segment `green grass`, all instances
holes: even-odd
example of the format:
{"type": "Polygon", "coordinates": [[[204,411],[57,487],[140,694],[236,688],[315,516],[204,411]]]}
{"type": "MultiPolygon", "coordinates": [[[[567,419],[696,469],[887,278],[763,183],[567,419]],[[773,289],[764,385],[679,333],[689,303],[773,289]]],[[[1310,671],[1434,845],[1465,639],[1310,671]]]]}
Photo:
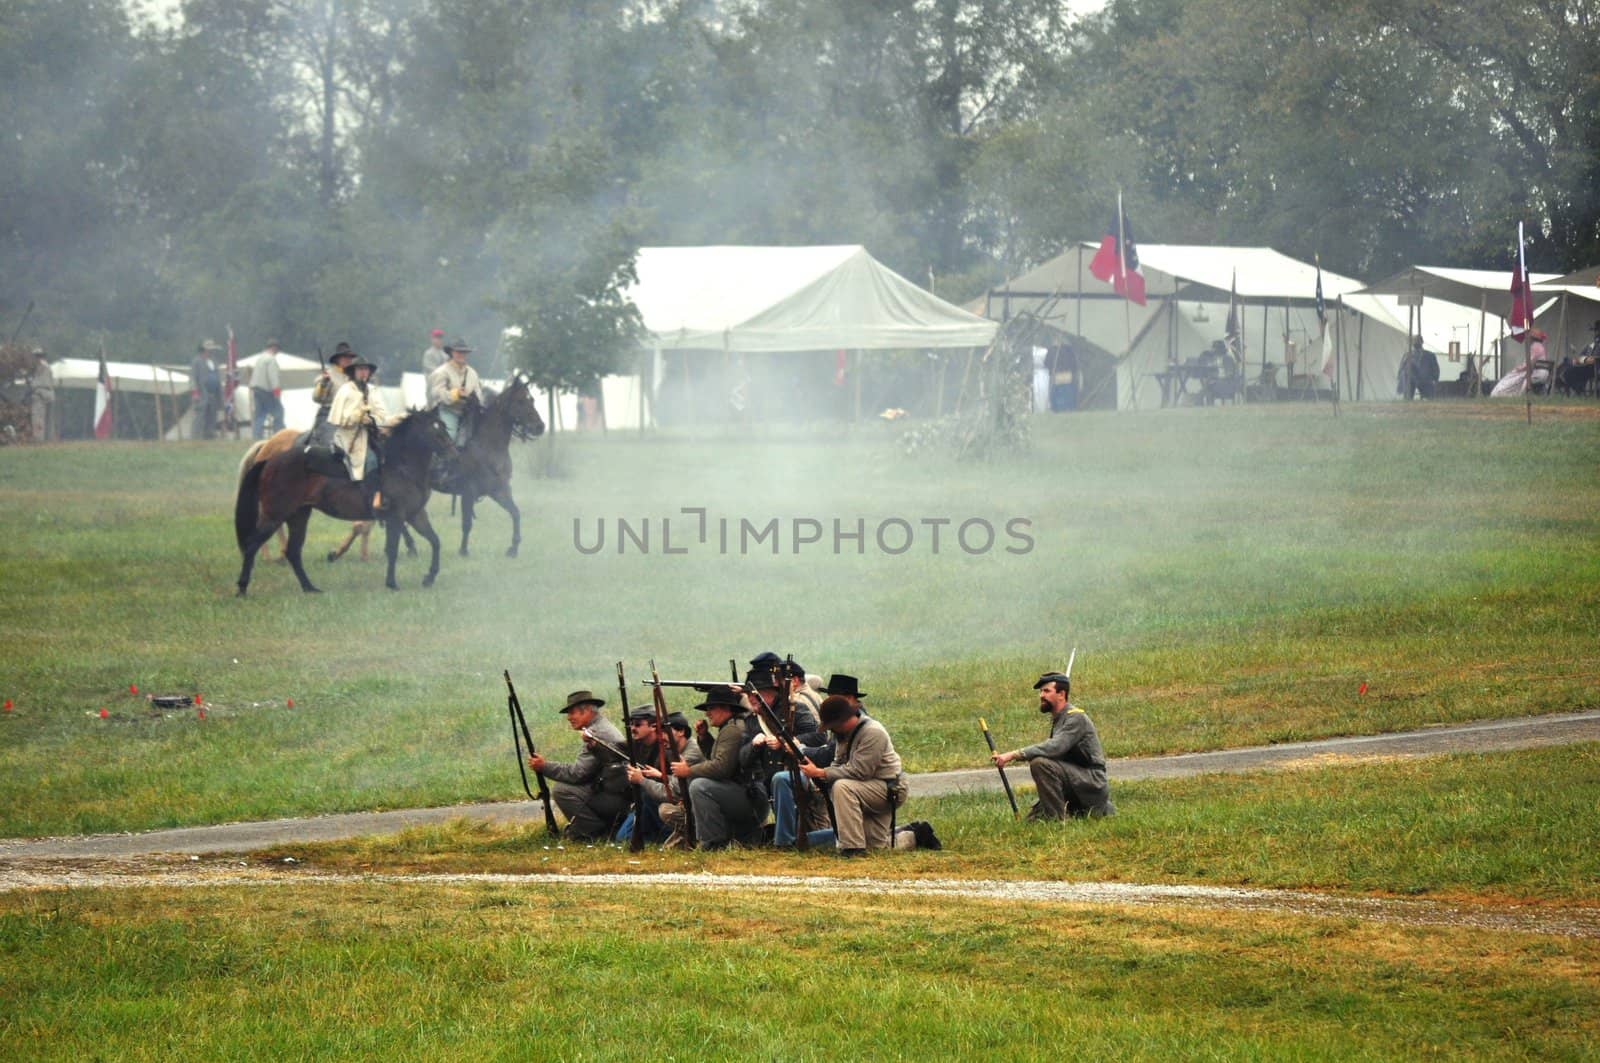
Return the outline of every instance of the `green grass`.
{"type": "Polygon", "coordinates": [[[1592,632],[1600,609],[1600,422],[1586,406],[1543,407],[1531,428],[1504,409],[1437,404],[1426,408],[1349,407],[1337,422],[1323,408],[1242,409],[1040,419],[1033,452],[998,465],[957,465],[899,453],[890,426],[709,436],[619,434],[559,441],[561,477],[517,479],[525,514],[522,558],[504,559],[509,524],[493,505],[482,511],[471,559],[454,556],[458,524],[433,505],[447,548],[438,586],[420,590],[421,563],[402,562],[400,593],[384,591],[380,566],[319,560],[344,526],[313,520],[310,571],[326,594],[302,596],[282,565],[259,566],[250,599],[231,598],[237,564],[229,518],[238,444],[68,446],[0,451],[0,695],[17,706],[0,720],[0,835],[134,829],[303,813],[510,797],[516,792],[499,670],[512,670],[541,742],[562,756],[573,743],[553,711],[568,689],[611,686],[619,657],[640,677],[653,656],[666,676],[717,677],[763,648],[791,651],[812,670],[856,673],[913,771],[983,764],[978,714],[1010,745],[1040,733],[1030,680],[1078,645],[1075,691],[1114,756],[1202,749],[1595,706],[1600,666],[1592,632]],[[675,516],[674,545],[686,542],[684,506],[708,506],[711,517],[868,521],[867,555],[802,552],[662,555],[657,524],[649,555],[614,553],[615,519],[675,516]],[[970,556],[949,545],[889,556],[872,549],[870,528],[888,518],[1031,519],[1032,552],[970,556]],[[205,694],[209,713],[152,715],[128,688],[205,694]],[[607,552],[587,557],[573,547],[574,520],[611,529],[607,552]]]}
{"type": "Polygon", "coordinates": [[[1102,1058],[1386,1059],[1390,1058],[1583,1059],[1600,1035],[1600,946],[1591,940],[1243,913],[1089,908],[1055,904],[744,894],[523,884],[372,885],[58,891],[0,896],[1,1040],[10,1059],[408,1058],[413,1059],[1039,1059],[1062,1053],[1102,1058]]]}
{"type": "Polygon", "coordinates": [[[280,847],[257,857],[270,866],[286,855],[313,866],[345,871],[596,872],[663,871],[854,875],[866,868],[875,876],[1185,883],[1556,903],[1600,903],[1600,830],[1592,811],[1600,805],[1600,744],[1567,747],[1314,767],[1283,771],[1114,784],[1117,817],[1052,824],[1014,822],[1001,793],[912,800],[900,813],[901,822],[925,818],[934,824],[946,848],[940,853],[880,854],[862,864],[820,852],[630,853],[618,846],[551,845],[542,825],[509,826],[467,821],[346,842],[280,847]]]}

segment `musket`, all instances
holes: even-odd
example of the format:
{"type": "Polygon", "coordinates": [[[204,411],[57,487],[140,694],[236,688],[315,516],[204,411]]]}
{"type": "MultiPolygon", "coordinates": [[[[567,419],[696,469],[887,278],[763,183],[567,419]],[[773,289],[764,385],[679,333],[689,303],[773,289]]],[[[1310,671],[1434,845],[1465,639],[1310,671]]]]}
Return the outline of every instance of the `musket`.
{"type": "MultiPolygon", "coordinates": [[[[669,798],[673,796],[673,778],[669,770],[672,759],[677,759],[675,750],[669,754],[671,743],[663,687],[654,660],[651,658],[652,692],[657,721],[659,766],[663,779],[663,786],[669,798]]],[[[689,792],[689,779],[682,779],[680,783],[680,798],[684,814],[684,827],[687,840],[692,847],[697,833],[689,792]]]]}
{"type": "MultiPolygon", "coordinates": [[[[512,719],[514,747],[523,787],[530,800],[534,800],[535,796],[528,784],[522,749],[518,744],[518,731],[520,727],[521,739],[526,742],[528,758],[537,753],[508,670],[502,673],[508,689],[508,710],[512,719]]],[[[542,802],[546,827],[551,836],[558,837],[560,833],[552,807],[549,788],[543,772],[535,771],[538,787],[538,800],[542,802]]]]}
{"type": "Polygon", "coordinates": [[[798,852],[808,851],[810,846],[805,825],[813,794],[800,767],[802,763],[807,761],[789,727],[785,726],[780,698],[787,707],[789,670],[786,666],[781,672],[773,705],[769,707],[751,682],[743,685],[757,709],[758,718],[764,715],[786,751],[790,764],[791,791],[795,801],[797,818],[795,843],[798,852]]]}
{"type": "MultiPolygon", "coordinates": [[[[1005,792],[1013,811],[1014,819],[1020,817],[1020,812],[1011,785],[1003,767],[996,765],[996,769],[999,773],[1005,792]]],[[[998,752],[994,741],[984,718],[980,718],[980,727],[990,750],[993,755],[998,752]]]]}
{"type": "MultiPolygon", "coordinates": [[[[630,768],[636,768],[639,764],[634,756],[630,729],[630,710],[627,692],[623,662],[619,660],[616,665],[622,716],[624,725],[623,732],[627,739],[627,750],[625,758],[630,768]]],[[[631,786],[633,800],[634,820],[629,843],[630,851],[636,853],[642,851],[644,844],[642,825],[642,813],[644,806],[643,785],[631,786]]]]}
{"type": "MultiPolygon", "coordinates": [[[[726,688],[730,686],[738,686],[739,682],[736,678],[731,684],[727,681],[711,680],[700,681],[696,680],[663,680],[659,682],[659,686],[671,688],[692,688],[703,693],[716,689],[726,688]]],[[[650,686],[658,685],[654,680],[644,680],[641,685],[650,686]]]]}

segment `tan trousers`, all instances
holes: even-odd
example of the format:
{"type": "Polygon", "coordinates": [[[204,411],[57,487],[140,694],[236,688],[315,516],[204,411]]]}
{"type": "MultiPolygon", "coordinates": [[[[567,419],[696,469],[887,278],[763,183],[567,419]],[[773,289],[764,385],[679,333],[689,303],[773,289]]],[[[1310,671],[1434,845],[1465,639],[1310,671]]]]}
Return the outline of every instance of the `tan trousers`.
{"type": "Polygon", "coordinates": [[[858,780],[840,779],[831,784],[837,844],[838,849],[882,849],[891,847],[890,829],[893,807],[887,791],[888,784],[882,780],[858,780]]]}

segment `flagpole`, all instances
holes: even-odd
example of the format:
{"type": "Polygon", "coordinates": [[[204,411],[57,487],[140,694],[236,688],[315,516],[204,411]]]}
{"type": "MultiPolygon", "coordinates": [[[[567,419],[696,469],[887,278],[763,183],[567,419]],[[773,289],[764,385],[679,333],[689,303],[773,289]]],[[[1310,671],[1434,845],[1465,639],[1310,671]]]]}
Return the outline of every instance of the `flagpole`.
{"type": "MultiPolygon", "coordinates": [[[[1113,287],[1122,294],[1125,314],[1126,353],[1124,357],[1131,357],[1133,344],[1131,324],[1131,308],[1127,293],[1126,266],[1126,244],[1122,190],[1119,188],[1117,198],[1117,224],[1118,228],[1116,254],[1117,283],[1113,287]]],[[[1130,408],[1137,408],[1136,394],[1130,392],[1130,408]]]]}
{"type": "Polygon", "coordinates": [[[1525,260],[1524,227],[1523,222],[1519,221],[1518,228],[1518,270],[1517,283],[1522,296],[1524,311],[1523,335],[1522,340],[1525,353],[1525,375],[1526,423],[1532,425],[1532,395],[1533,383],[1531,373],[1531,349],[1533,316],[1525,260]]]}

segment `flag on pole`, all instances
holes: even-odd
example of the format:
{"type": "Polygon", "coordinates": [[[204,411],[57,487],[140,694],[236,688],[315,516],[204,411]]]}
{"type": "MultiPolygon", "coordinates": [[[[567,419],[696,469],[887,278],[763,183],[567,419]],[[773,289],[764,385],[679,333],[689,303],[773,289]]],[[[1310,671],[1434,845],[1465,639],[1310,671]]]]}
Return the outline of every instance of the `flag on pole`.
{"type": "Polygon", "coordinates": [[[225,421],[234,422],[235,416],[234,397],[239,384],[237,369],[237,359],[235,335],[230,324],[227,329],[227,353],[226,372],[224,380],[224,405],[225,421]]]}
{"type": "Polygon", "coordinates": [[[1320,266],[1320,253],[1316,257],[1315,311],[1319,325],[1319,339],[1324,349],[1324,358],[1321,373],[1331,380],[1335,373],[1335,365],[1333,345],[1329,341],[1326,310],[1320,266]]]}
{"type": "Polygon", "coordinates": [[[1146,305],[1144,277],[1139,272],[1139,261],[1132,228],[1123,209],[1121,193],[1119,191],[1116,215],[1108,226],[1099,248],[1089,266],[1090,272],[1101,281],[1112,284],[1116,293],[1142,306],[1146,305]]]}
{"type": "Polygon", "coordinates": [[[1512,308],[1509,323],[1512,338],[1520,342],[1531,325],[1532,317],[1528,277],[1525,264],[1523,223],[1519,222],[1517,258],[1514,268],[1511,283],[1512,308]]]}
{"type": "Polygon", "coordinates": [[[1240,315],[1237,297],[1236,268],[1233,273],[1228,313],[1225,326],[1225,340],[1228,351],[1236,360],[1242,360],[1242,334],[1240,324],[1240,315]]]}
{"type": "Polygon", "coordinates": [[[106,439],[111,436],[113,424],[113,381],[106,362],[103,345],[100,350],[94,412],[94,438],[99,439],[106,439]]]}

